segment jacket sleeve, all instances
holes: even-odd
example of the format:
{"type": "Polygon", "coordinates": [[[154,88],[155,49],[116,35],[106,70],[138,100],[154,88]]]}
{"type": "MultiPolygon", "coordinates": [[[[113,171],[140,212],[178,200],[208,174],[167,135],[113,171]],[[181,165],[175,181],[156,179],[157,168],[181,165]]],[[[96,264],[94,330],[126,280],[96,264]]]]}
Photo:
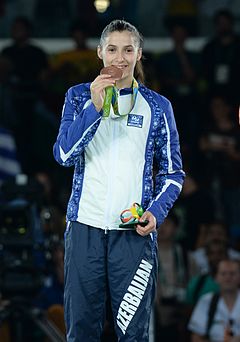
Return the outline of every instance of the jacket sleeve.
{"type": "Polygon", "coordinates": [[[57,139],[54,145],[53,150],[54,157],[59,164],[69,167],[75,164],[75,160],[78,160],[83,150],[92,139],[98,127],[101,120],[101,113],[97,112],[94,106],[89,99],[86,98],[84,102],[76,100],[77,98],[74,94],[73,88],[70,88],[67,93],[65,98],[65,102],[63,107],[61,123],[57,139]]]}
{"type": "Polygon", "coordinates": [[[148,210],[156,217],[157,223],[157,228],[163,222],[169,211],[178,197],[181,191],[185,176],[185,174],[182,168],[182,160],[180,151],[179,138],[173,112],[172,107],[169,101],[165,99],[167,105],[166,109],[163,113],[162,125],[157,132],[155,142],[155,159],[157,163],[157,169],[158,171],[155,178],[155,190],[154,197],[147,210],[148,210]]]}

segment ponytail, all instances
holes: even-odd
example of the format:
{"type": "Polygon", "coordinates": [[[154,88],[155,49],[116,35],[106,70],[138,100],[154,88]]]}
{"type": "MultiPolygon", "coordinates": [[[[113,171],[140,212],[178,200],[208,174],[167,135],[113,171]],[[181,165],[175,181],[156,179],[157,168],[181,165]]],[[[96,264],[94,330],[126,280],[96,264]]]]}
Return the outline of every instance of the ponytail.
{"type": "Polygon", "coordinates": [[[138,82],[142,83],[143,85],[145,82],[145,76],[143,68],[143,65],[141,60],[137,61],[135,68],[134,76],[138,82]]]}

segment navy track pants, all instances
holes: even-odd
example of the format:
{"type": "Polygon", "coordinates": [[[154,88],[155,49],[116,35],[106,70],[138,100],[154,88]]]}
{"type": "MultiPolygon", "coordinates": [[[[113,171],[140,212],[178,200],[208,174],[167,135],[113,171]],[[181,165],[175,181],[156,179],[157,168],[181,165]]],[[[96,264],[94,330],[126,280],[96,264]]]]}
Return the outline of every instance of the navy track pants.
{"type": "Polygon", "coordinates": [[[157,272],[157,247],[155,235],[141,236],[134,230],[109,230],[106,234],[104,230],[92,227],[76,222],[71,222],[65,233],[65,271],[64,308],[68,342],[99,342],[103,327],[106,296],[106,289],[109,288],[115,329],[119,342],[148,342],[148,336],[150,313],[155,293],[157,272]]]}

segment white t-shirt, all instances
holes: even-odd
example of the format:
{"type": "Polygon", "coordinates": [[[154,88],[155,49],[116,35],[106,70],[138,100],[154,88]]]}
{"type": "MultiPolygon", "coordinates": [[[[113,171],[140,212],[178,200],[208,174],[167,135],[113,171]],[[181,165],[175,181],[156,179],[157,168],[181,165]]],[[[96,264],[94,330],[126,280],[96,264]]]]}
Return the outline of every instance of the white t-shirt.
{"type": "MultiPolygon", "coordinates": [[[[235,304],[231,312],[230,312],[222,298],[219,299],[215,313],[212,325],[210,329],[209,334],[210,341],[215,342],[223,342],[224,338],[224,332],[225,328],[228,324],[229,320],[231,319],[233,323],[232,326],[232,330],[235,336],[240,336],[240,290],[239,292],[235,304]]],[[[208,293],[200,298],[193,312],[188,325],[188,329],[192,332],[202,336],[206,335],[206,330],[208,318],[208,312],[213,293],[208,293]]]]}
{"type": "Polygon", "coordinates": [[[148,138],[151,119],[151,109],[148,103],[139,91],[135,103],[131,111],[132,94],[118,96],[118,101],[120,116],[116,116],[111,106],[110,116],[106,119],[102,119],[98,128],[93,138],[85,149],[85,164],[84,179],[79,207],[77,221],[89,225],[99,228],[116,229],[119,227],[121,211],[131,206],[133,202],[141,203],[145,162],[146,157],[145,151],[148,138]],[[142,119],[142,123],[139,127],[136,125],[130,127],[129,117],[134,121],[134,117],[142,119]],[[130,115],[121,115],[131,110],[130,115]],[[111,198],[112,194],[117,195],[111,198]],[[94,200],[94,206],[91,204],[94,200]]]}
{"type": "MultiPolygon", "coordinates": [[[[209,271],[209,266],[205,248],[199,248],[192,252],[191,251],[191,255],[194,260],[194,261],[202,274],[210,272],[209,271]]],[[[231,248],[229,248],[227,252],[228,254],[229,259],[240,260],[240,252],[237,251],[231,248]]]]}

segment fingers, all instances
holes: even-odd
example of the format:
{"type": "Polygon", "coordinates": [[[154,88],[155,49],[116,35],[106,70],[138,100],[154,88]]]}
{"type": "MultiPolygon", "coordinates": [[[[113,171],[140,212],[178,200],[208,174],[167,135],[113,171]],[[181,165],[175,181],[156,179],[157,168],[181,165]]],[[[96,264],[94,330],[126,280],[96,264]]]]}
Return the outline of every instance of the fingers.
{"type": "Polygon", "coordinates": [[[149,221],[147,225],[145,227],[138,225],[136,227],[136,231],[139,235],[144,236],[145,236],[156,230],[156,219],[154,215],[151,212],[147,211],[145,211],[140,220],[141,222],[147,220],[149,221]]]}
{"type": "Polygon", "coordinates": [[[109,75],[104,74],[96,77],[96,79],[92,82],[90,87],[91,93],[97,93],[101,92],[106,88],[110,86],[114,86],[116,80],[109,75]]]}
{"type": "Polygon", "coordinates": [[[104,74],[96,77],[96,79],[92,82],[90,87],[91,95],[91,99],[96,108],[97,111],[100,111],[102,108],[104,101],[105,94],[105,90],[107,87],[114,86],[115,82],[115,79],[111,77],[111,75],[104,74]]]}

